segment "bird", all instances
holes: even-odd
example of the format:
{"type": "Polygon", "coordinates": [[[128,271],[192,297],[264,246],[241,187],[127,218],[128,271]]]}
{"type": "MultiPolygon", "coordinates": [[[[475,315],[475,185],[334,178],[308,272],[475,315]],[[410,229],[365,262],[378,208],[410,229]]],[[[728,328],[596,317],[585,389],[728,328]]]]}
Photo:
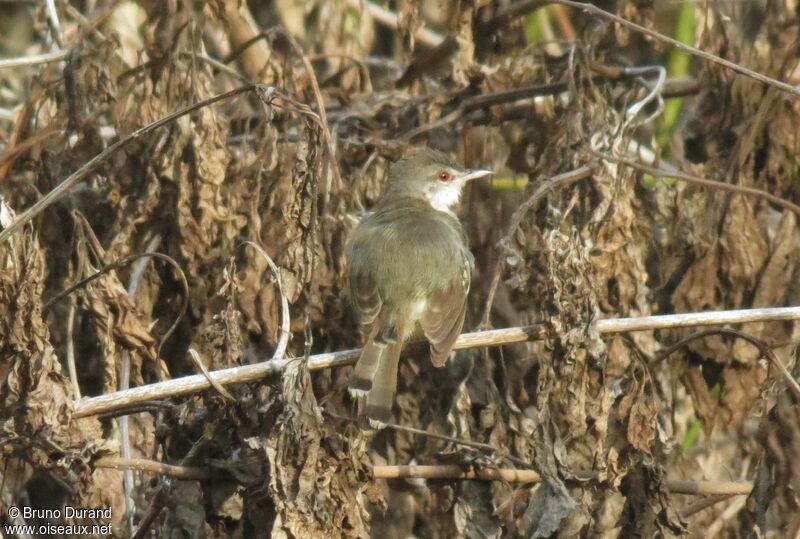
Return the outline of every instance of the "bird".
{"type": "Polygon", "coordinates": [[[445,153],[423,147],[412,152],[391,166],[388,180],[371,213],[362,219],[353,231],[345,248],[346,290],[365,339],[364,346],[348,383],[348,392],[359,404],[359,419],[372,428],[383,428],[390,422],[397,382],[397,374],[402,347],[406,340],[421,333],[429,341],[431,361],[436,368],[444,366],[464,323],[474,261],[461,223],[454,212],[467,182],[493,174],[490,170],[460,168],[445,153]]]}

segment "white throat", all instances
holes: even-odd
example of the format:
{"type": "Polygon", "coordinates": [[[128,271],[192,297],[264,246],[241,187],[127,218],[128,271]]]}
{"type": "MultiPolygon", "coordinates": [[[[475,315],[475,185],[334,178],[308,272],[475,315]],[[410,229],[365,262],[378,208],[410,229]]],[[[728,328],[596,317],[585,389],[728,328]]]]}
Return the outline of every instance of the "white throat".
{"type": "Polygon", "coordinates": [[[454,181],[444,186],[440,186],[428,185],[425,191],[425,198],[434,209],[453,215],[453,209],[459,202],[461,197],[463,186],[463,182],[458,181],[454,181]]]}

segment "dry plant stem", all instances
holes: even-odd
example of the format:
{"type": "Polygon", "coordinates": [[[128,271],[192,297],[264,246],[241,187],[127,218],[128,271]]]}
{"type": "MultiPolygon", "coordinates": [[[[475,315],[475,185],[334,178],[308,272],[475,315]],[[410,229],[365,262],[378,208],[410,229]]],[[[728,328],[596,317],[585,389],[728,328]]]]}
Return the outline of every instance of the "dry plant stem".
{"type": "MultiPolygon", "coordinates": [[[[592,177],[592,170],[587,166],[582,166],[575,170],[554,176],[543,182],[526,201],[517,208],[512,216],[508,230],[498,243],[503,244],[509,244],[528,211],[536,205],[545,195],[554,190],[568,186],[578,181],[592,177]]],[[[485,328],[490,327],[490,316],[493,303],[502,274],[503,264],[503,255],[497,261],[485,304],[480,327],[485,328]]]]}
{"type": "Polygon", "coordinates": [[[271,52],[268,43],[260,39],[258,27],[246,3],[235,0],[223,0],[223,16],[226,23],[231,44],[233,49],[241,49],[242,58],[241,62],[244,72],[249,80],[270,84],[273,80],[263,79],[264,69],[270,63],[271,52]]]}
{"type": "MultiPolygon", "coordinates": [[[[599,320],[595,322],[597,331],[602,334],[613,334],[633,331],[754,322],[800,320],[800,307],[780,307],[775,308],[676,314],[644,317],[599,320]]],[[[76,404],[74,417],[83,417],[135,407],[145,402],[196,393],[211,388],[204,375],[193,375],[156,383],[110,394],[87,398],[76,404]]],[[[460,335],[453,348],[457,350],[487,346],[498,346],[506,344],[520,343],[544,338],[545,332],[543,326],[525,326],[475,332],[460,335]]],[[[220,385],[251,382],[282,372],[290,362],[300,360],[295,358],[286,358],[219,370],[210,373],[220,385]]],[[[361,349],[353,349],[309,356],[307,364],[311,371],[354,364],[360,354],[361,349]]]]}
{"type": "Polygon", "coordinates": [[[331,58],[339,58],[347,60],[357,67],[360,79],[361,90],[365,93],[369,94],[373,92],[373,86],[369,70],[365,62],[358,58],[352,55],[339,53],[327,53],[323,54],[318,54],[307,57],[310,62],[322,61],[331,58]]]}
{"type": "Polygon", "coordinates": [[[64,132],[58,127],[53,125],[44,127],[28,138],[5,150],[0,156],[0,180],[2,180],[11,163],[21,154],[36,146],[51,136],[64,132]]]}
{"type": "Polygon", "coordinates": [[[184,316],[188,307],[189,287],[184,272],[178,263],[172,258],[162,253],[152,252],[146,252],[121,258],[102,268],[93,274],[75,283],[52,298],[42,307],[42,312],[46,313],[53,304],[106,273],[110,272],[125,266],[132,261],[143,258],[156,258],[165,261],[174,267],[182,284],[184,300],[176,319],[160,339],[157,351],[159,356],[164,342],[171,336],[184,316]]]}
{"type": "MultiPolygon", "coordinates": [[[[498,113],[493,113],[486,109],[470,117],[470,125],[474,126],[491,124],[496,125],[504,122],[530,119],[536,117],[536,110],[529,104],[523,103],[502,107],[498,113]]],[[[685,78],[667,79],[664,83],[664,87],[661,93],[662,99],[695,95],[699,90],[699,86],[696,80],[690,77],[685,78]]],[[[554,91],[546,94],[543,90],[539,95],[554,95],[562,92],[566,87],[566,83],[551,85],[554,91]]],[[[597,77],[597,81],[610,80],[607,78],[597,77]]],[[[428,125],[436,127],[433,123],[428,125]]],[[[618,78],[613,76],[611,80],[618,78]]],[[[449,114],[446,119],[450,120],[449,114]]]]}
{"type": "Polygon", "coordinates": [[[23,66],[28,66],[56,62],[64,60],[70,55],[71,51],[67,50],[65,51],[58,51],[32,56],[0,60],[0,69],[23,66]]]}
{"type": "Polygon", "coordinates": [[[222,386],[216,382],[201,359],[198,352],[194,348],[189,347],[188,352],[195,365],[207,379],[211,387],[215,390],[224,398],[230,402],[237,402],[235,398],[222,386]]]}
{"type": "MultiPolygon", "coordinates": [[[[373,19],[386,26],[393,29],[397,29],[399,18],[397,14],[370,1],[363,2],[362,0],[349,0],[348,4],[359,11],[365,3],[367,10],[373,19]]],[[[438,46],[444,39],[442,36],[430,30],[423,28],[418,28],[414,34],[415,40],[424,45],[432,48],[438,46]]]]}
{"type": "MultiPolygon", "coordinates": [[[[541,477],[536,471],[505,468],[485,468],[469,470],[457,465],[379,465],[372,468],[372,474],[374,479],[404,479],[409,478],[467,480],[471,479],[522,483],[540,483],[541,477]]],[[[196,466],[172,465],[146,459],[126,459],[115,457],[103,457],[97,461],[96,467],[121,470],[130,469],[158,474],[182,480],[207,480],[213,476],[208,469],[196,466]]],[[[732,496],[749,494],[752,489],[752,483],[747,481],[698,481],[666,479],[664,483],[668,491],[679,494],[720,496],[724,498],[732,496]]]]}
{"type": "MultiPolygon", "coordinates": [[[[174,479],[168,476],[161,479],[160,484],[156,487],[155,492],[152,496],[150,505],[145,512],[136,531],[132,535],[133,539],[146,537],[148,530],[160,513],[165,504],[174,484],[174,479]]],[[[208,438],[202,437],[196,441],[192,447],[181,461],[179,467],[185,467],[197,460],[199,452],[207,445],[208,438]]]]}
{"type": "MultiPolygon", "coordinates": [[[[133,496],[134,485],[134,478],[132,470],[124,470],[123,475],[123,489],[125,501],[126,514],[129,531],[133,531],[134,523],[134,517],[136,508],[133,496]]],[[[132,269],[127,291],[131,301],[135,304],[135,298],[148,263],[151,257],[145,256],[138,260],[132,269]]],[[[119,417],[120,454],[122,458],[131,458],[132,454],[130,441],[129,420],[127,416],[119,417]]],[[[119,389],[123,391],[129,389],[130,381],[130,354],[128,350],[122,350],[119,377],[119,389]]],[[[145,249],[146,253],[153,253],[161,243],[161,236],[157,234],[150,240],[145,249]]],[[[75,301],[73,296],[70,301],[75,301]]]]}
{"type": "Polygon", "coordinates": [[[171,489],[172,479],[168,478],[158,486],[151,498],[151,503],[141,519],[138,527],[131,536],[132,539],[143,539],[147,534],[148,530],[160,513],[161,509],[166,502],[167,495],[171,489]]]}
{"type": "Polygon", "coordinates": [[[699,499],[687,505],[679,511],[681,518],[685,519],[690,517],[697,513],[713,506],[734,496],[733,494],[726,494],[722,495],[714,495],[699,499]]]}
{"type": "Polygon", "coordinates": [[[247,85],[225,92],[221,93],[182,108],[159,119],[135,131],[116,142],[82,166],[16,218],[11,225],[0,232],[0,243],[4,242],[15,232],[64,195],[68,190],[95,170],[112,155],[129,143],[194,111],[241,94],[254,91],[255,85],[247,85]]]}
{"type": "Polygon", "coordinates": [[[97,28],[108,19],[122,0],[108,0],[92,14],[91,19],[87,20],[82,13],[68,3],[65,6],[67,11],[70,16],[74,17],[79,24],[79,30],[71,38],[71,42],[81,44],[90,33],[97,31],[97,28]]]}
{"type": "Polygon", "coordinates": [[[274,353],[272,359],[282,359],[285,355],[291,333],[290,330],[290,317],[288,301],[283,289],[280,271],[278,267],[269,255],[265,252],[263,248],[254,242],[248,240],[242,243],[242,245],[248,245],[252,247],[264,258],[271,270],[275,279],[279,294],[281,303],[281,323],[279,340],[274,353]]]}
{"type": "MultiPolygon", "coordinates": [[[[416,137],[437,128],[443,127],[456,122],[472,111],[487,108],[492,106],[538,96],[559,94],[567,90],[569,84],[565,81],[560,82],[535,85],[478,95],[464,99],[456,109],[435,121],[418,127],[402,135],[405,140],[412,140],[416,137]]],[[[598,80],[604,80],[608,77],[598,77],[598,80]]]]}
{"type": "Polygon", "coordinates": [[[550,0],[550,3],[559,4],[581,10],[590,15],[601,17],[648,36],[689,54],[719,65],[769,86],[775,87],[785,92],[800,98],[800,89],[781,81],[772,78],[720,57],[701,50],[655,31],[642,26],[588,3],[566,0],[550,0]]]}
{"type": "Polygon", "coordinates": [[[498,10],[492,19],[487,25],[489,30],[494,30],[509,23],[513,20],[545,5],[549,3],[545,0],[520,0],[512,2],[498,10]]]}
{"type": "Polygon", "coordinates": [[[82,397],[78,381],[77,372],[75,361],[74,344],[73,335],[76,306],[74,298],[70,303],[67,316],[66,339],[66,358],[68,370],[73,390],[75,400],[80,401],[82,397]]]}
{"type": "MultiPolygon", "coordinates": [[[[373,467],[372,472],[375,479],[417,478],[430,479],[448,479],[461,480],[466,479],[499,480],[510,482],[537,483],[541,480],[540,474],[532,470],[524,470],[501,468],[488,468],[473,470],[466,470],[462,467],[457,465],[383,465],[373,467]]],[[[667,490],[673,493],[696,495],[748,495],[752,489],[752,483],[745,481],[734,482],[730,481],[704,481],[674,480],[668,479],[664,481],[667,490]]]]}
{"type": "MultiPolygon", "coordinates": [[[[481,450],[508,460],[525,467],[532,467],[529,463],[517,457],[510,455],[504,450],[485,443],[462,439],[435,433],[420,429],[396,424],[387,424],[386,428],[400,432],[404,432],[415,435],[439,440],[463,446],[481,450]]],[[[332,412],[326,411],[324,413],[335,419],[350,422],[358,422],[357,418],[341,416],[332,412]]]]}
{"type": "Polygon", "coordinates": [[[563,6],[555,5],[551,7],[553,16],[556,20],[566,41],[573,42],[577,39],[577,33],[570,20],[567,11],[563,6]]]}
{"type": "MultiPolygon", "coordinates": [[[[711,524],[706,526],[704,531],[706,537],[715,538],[721,533],[725,523],[735,518],[737,514],[745,508],[747,503],[748,498],[737,498],[724,509],[711,524]]],[[[758,535],[754,534],[750,537],[758,537],[758,535]]],[[[761,535],[763,538],[765,535],[761,535]]]]}
{"type": "Polygon", "coordinates": [[[638,170],[656,177],[668,177],[694,184],[735,193],[762,198],[776,205],[793,212],[800,217],[800,207],[790,201],[760,189],[735,185],[703,178],[676,171],[669,171],[652,167],[630,160],[595,151],[590,149],[589,154],[603,160],[620,164],[638,170]]]}
{"type": "Polygon", "coordinates": [[[695,340],[711,335],[715,335],[719,334],[732,336],[746,341],[758,348],[761,354],[769,360],[772,365],[776,368],[788,387],[799,400],[800,398],[800,385],[775,354],[771,348],[762,341],[744,333],[735,330],[723,328],[706,330],[695,333],[673,345],[661,352],[649,362],[649,367],[652,368],[671,354],[695,340]]]}
{"type": "Polygon", "coordinates": [[[212,476],[207,469],[199,467],[172,465],[148,459],[111,457],[102,457],[96,462],[95,466],[99,468],[107,468],[119,470],[132,470],[142,472],[148,472],[185,480],[205,480],[212,476]]]}
{"type": "Polygon", "coordinates": [[[230,67],[221,61],[199,53],[180,51],[179,55],[197,59],[204,62],[223,73],[227,74],[238,82],[246,84],[250,82],[246,77],[234,69],[230,67]]]}
{"type": "MultiPolygon", "coordinates": [[[[292,34],[286,31],[282,32],[294,49],[296,54],[300,57],[303,64],[311,81],[317,107],[323,130],[323,135],[327,146],[330,161],[329,165],[332,171],[337,186],[342,186],[343,184],[339,173],[338,162],[336,158],[336,147],[333,141],[332,136],[327,117],[326,110],[317,78],[312,66],[308,58],[301,47],[292,34]]],[[[330,189],[326,189],[326,197],[329,190],[330,189]]]]}
{"type": "Polygon", "coordinates": [[[46,0],[46,4],[50,23],[52,27],[53,38],[59,47],[63,45],[61,25],[55,3],[55,0],[46,0]]]}
{"type": "MultiPolygon", "coordinates": [[[[456,109],[432,123],[420,126],[402,136],[407,139],[411,139],[430,130],[454,123],[470,112],[488,108],[492,106],[540,96],[551,96],[566,92],[570,86],[568,80],[554,83],[538,84],[489,93],[469,97],[460,102],[456,109]]],[[[597,64],[591,67],[599,74],[592,78],[592,82],[599,83],[634,78],[641,70],[655,71],[656,66],[631,67],[627,68],[597,64]]],[[[690,77],[672,79],[665,79],[660,87],[659,95],[664,98],[690,95],[697,92],[699,87],[697,81],[690,77]]]]}
{"type": "MultiPolygon", "coordinates": [[[[531,464],[517,457],[508,454],[506,450],[495,447],[485,443],[472,441],[429,432],[425,430],[394,424],[387,424],[387,428],[401,432],[405,432],[419,436],[422,436],[485,451],[503,458],[522,466],[530,467],[531,464]]],[[[345,418],[349,420],[356,421],[355,419],[345,418]]]]}

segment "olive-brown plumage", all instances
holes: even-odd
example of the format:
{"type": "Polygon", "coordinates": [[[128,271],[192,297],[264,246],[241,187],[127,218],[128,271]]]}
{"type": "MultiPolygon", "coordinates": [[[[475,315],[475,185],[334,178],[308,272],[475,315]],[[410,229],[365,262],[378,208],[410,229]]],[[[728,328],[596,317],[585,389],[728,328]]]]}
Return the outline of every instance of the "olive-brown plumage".
{"type": "Polygon", "coordinates": [[[396,386],[398,364],[403,342],[420,330],[430,343],[432,363],[439,368],[444,365],[463,326],[473,261],[460,222],[452,212],[467,181],[488,175],[489,171],[459,169],[441,153],[426,149],[398,162],[391,169],[389,181],[372,214],[364,218],[355,229],[346,249],[348,291],[357,316],[367,338],[361,355],[349,383],[350,394],[365,399],[360,414],[374,426],[387,423],[390,419],[396,386]]]}

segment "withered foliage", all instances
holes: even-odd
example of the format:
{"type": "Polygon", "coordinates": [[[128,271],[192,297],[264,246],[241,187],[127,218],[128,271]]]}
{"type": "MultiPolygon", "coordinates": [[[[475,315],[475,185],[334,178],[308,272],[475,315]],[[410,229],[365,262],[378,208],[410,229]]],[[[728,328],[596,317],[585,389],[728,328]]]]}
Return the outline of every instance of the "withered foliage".
{"type": "MultiPolygon", "coordinates": [[[[188,105],[249,83],[269,85],[194,111],[130,142],[0,246],[0,522],[7,525],[88,523],[50,515],[24,520],[9,509],[111,508],[114,535],[168,537],[707,537],[796,537],[800,531],[800,407],[754,347],[728,333],[696,339],[663,361],[652,362],[658,351],[692,334],[683,329],[600,336],[591,322],[603,318],[800,304],[797,214],[763,200],[670,179],[657,180],[611,160],[597,160],[597,152],[635,159],[648,153],[687,173],[771,193],[800,204],[800,101],[791,95],[694,58],[677,122],[658,115],[657,102],[637,108],[656,82],[655,71],[624,75],[618,68],[666,64],[671,50],[622,26],[557,5],[491,0],[394,1],[379,6],[359,0],[146,2],[58,2],[0,3],[0,52],[8,57],[65,49],[62,61],[0,70],[0,224],[2,228],[85,163],[134,130],[188,105]],[[434,370],[425,354],[412,353],[401,363],[394,423],[495,447],[494,452],[395,429],[365,432],[353,422],[354,404],[345,393],[349,367],[309,373],[305,359],[311,354],[357,347],[361,339],[343,291],[343,248],[350,230],[377,199],[392,161],[418,143],[452,152],[468,165],[497,170],[495,180],[469,187],[462,214],[477,261],[466,327],[541,325],[544,340],[456,353],[444,370],[434,370]],[[295,358],[279,377],[147,404],[126,416],[74,417],[76,399],[196,373],[270,360],[286,326],[290,335],[288,355],[295,358]],[[542,477],[540,484],[414,479],[372,480],[371,465],[415,464],[533,468],[542,477]],[[705,481],[751,480],[753,493],[698,507],[696,498],[670,491],[674,479],[705,481]],[[121,456],[185,467],[204,479],[186,480],[104,467],[104,458],[121,456]],[[584,166],[592,173],[525,205],[552,176],[584,166]],[[89,280],[63,298],[58,293],[121,259],[153,249],[172,258],[139,259],[89,280]],[[274,259],[278,273],[245,241],[259,245],[274,259]],[[281,317],[281,301],[289,303],[289,320],[281,317]]],[[[691,9],[697,47],[778,79],[798,83],[797,2],[718,1],[711,7],[644,1],[601,3],[627,19],[672,35],[680,10],[691,9]]],[[[737,328],[771,347],[797,378],[795,323],[749,323],[737,328]]]]}

